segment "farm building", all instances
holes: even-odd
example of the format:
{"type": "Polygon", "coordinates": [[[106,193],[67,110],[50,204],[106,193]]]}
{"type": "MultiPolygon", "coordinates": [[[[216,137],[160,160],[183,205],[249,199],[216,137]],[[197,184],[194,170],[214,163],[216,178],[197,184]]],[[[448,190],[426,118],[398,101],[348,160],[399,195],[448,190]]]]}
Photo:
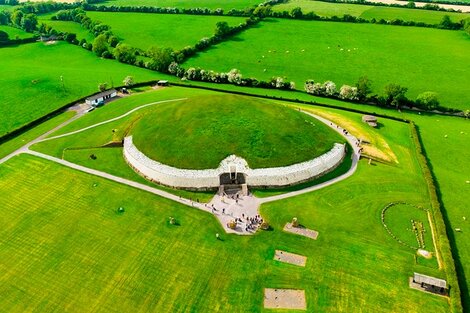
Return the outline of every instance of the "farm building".
{"type": "Polygon", "coordinates": [[[373,127],[377,127],[377,117],[370,115],[365,115],[362,117],[362,121],[373,127]]]}
{"type": "Polygon", "coordinates": [[[421,274],[415,272],[413,276],[413,283],[417,285],[426,291],[441,294],[446,294],[448,289],[447,284],[445,280],[421,274]]]}
{"type": "Polygon", "coordinates": [[[113,98],[117,96],[117,92],[115,89],[111,89],[97,94],[88,98],[85,100],[86,104],[91,105],[95,105],[106,100],[113,98]]]}
{"type": "Polygon", "coordinates": [[[160,80],[157,82],[157,86],[168,86],[169,82],[166,80],[160,80]]]}

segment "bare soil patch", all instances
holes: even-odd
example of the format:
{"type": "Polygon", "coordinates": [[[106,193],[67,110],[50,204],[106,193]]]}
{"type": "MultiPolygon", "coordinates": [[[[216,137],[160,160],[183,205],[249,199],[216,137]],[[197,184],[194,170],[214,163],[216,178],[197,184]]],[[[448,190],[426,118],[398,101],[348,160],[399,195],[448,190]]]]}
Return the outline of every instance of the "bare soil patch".
{"type": "Polygon", "coordinates": [[[275,252],[274,259],[275,260],[282,262],[304,267],[306,265],[307,257],[300,255],[280,250],[276,250],[275,252]]]}
{"type": "Polygon", "coordinates": [[[287,232],[288,232],[303,236],[316,240],[319,234],[317,231],[306,228],[301,226],[297,227],[295,227],[291,224],[293,223],[287,223],[284,228],[283,230],[287,232]]]}
{"type": "Polygon", "coordinates": [[[273,309],[289,309],[306,310],[305,290],[285,289],[277,289],[265,288],[264,293],[264,308],[273,309]]]}

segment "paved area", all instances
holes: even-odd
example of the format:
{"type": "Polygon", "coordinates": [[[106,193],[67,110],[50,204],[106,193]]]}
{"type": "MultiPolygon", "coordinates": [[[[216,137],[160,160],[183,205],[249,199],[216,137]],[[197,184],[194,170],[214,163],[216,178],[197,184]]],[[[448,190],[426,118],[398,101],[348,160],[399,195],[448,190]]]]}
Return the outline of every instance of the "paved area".
{"type": "Polygon", "coordinates": [[[284,231],[310,238],[314,240],[316,240],[317,239],[319,234],[317,231],[303,227],[299,226],[300,227],[295,227],[291,224],[293,223],[287,223],[283,229],[284,231]]]}
{"type": "Polygon", "coordinates": [[[221,195],[219,194],[215,195],[211,202],[205,206],[215,215],[222,225],[227,233],[234,233],[242,235],[247,235],[255,233],[261,222],[261,218],[259,215],[259,199],[251,195],[243,196],[240,193],[230,196],[226,194],[221,195]],[[236,226],[234,230],[227,226],[231,221],[236,221],[236,226]]]}
{"type": "Polygon", "coordinates": [[[307,259],[307,257],[300,255],[280,250],[275,250],[274,260],[280,261],[281,262],[295,265],[305,267],[307,259]]]}
{"type": "Polygon", "coordinates": [[[289,309],[306,310],[307,306],[305,296],[305,290],[285,289],[277,289],[265,288],[264,293],[264,308],[275,309],[289,309]]]}

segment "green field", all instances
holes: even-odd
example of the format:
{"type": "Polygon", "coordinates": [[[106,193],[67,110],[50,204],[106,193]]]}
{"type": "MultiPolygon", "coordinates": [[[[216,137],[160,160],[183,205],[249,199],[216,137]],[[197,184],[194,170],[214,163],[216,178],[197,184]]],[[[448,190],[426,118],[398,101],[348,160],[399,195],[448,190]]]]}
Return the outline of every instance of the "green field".
{"type": "Polygon", "coordinates": [[[228,11],[231,9],[243,9],[248,7],[252,7],[259,4],[264,1],[258,0],[226,0],[222,1],[210,0],[110,0],[102,4],[109,6],[142,6],[165,7],[190,8],[203,8],[216,9],[221,8],[226,11],[228,11]]]}
{"type": "Polygon", "coordinates": [[[0,106],[0,136],[5,134],[64,105],[77,99],[98,91],[98,84],[104,82],[109,84],[122,85],[122,80],[128,75],[132,75],[138,81],[152,80],[162,76],[150,71],[108,60],[99,59],[93,54],[81,48],[65,43],[58,43],[54,45],[46,45],[42,43],[36,43],[12,47],[7,47],[0,49],[0,67],[2,71],[0,78],[0,84],[2,88],[2,100],[0,106]],[[65,84],[62,86],[60,79],[61,75],[65,84]]]}
{"type": "Polygon", "coordinates": [[[78,23],[73,22],[69,21],[51,20],[51,17],[55,15],[55,13],[51,13],[53,14],[41,15],[38,16],[38,22],[43,23],[50,26],[54,29],[60,32],[73,33],[77,35],[77,40],[85,39],[89,42],[92,42],[94,40],[94,36],[88,30],[84,28],[78,23]]]}
{"type": "Polygon", "coordinates": [[[320,1],[308,0],[290,0],[290,1],[273,6],[273,10],[281,12],[284,11],[288,11],[290,12],[293,8],[300,7],[304,14],[311,12],[313,12],[320,16],[343,16],[344,14],[348,14],[354,16],[360,16],[364,12],[375,7],[370,5],[359,5],[344,3],[332,3],[320,1]]]}
{"type": "Polygon", "coordinates": [[[443,106],[462,109],[469,108],[470,98],[466,91],[470,81],[470,53],[470,37],[463,32],[421,28],[377,25],[269,19],[262,23],[261,27],[253,28],[190,59],[183,65],[187,68],[195,65],[208,70],[227,71],[236,67],[247,77],[253,77],[266,80],[273,76],[286,76],[288,80],[295,81],[298,89],[303,89],[304,80],[311,79],[322,82],[330,79],[337,84],[338,88],[343,84],[353,85],[359,77],[366,75],[372,80],[374,91],[381,94],[385,85],[392,82],[409,88],[408,96],[414,99],[420,93],[426,91],[434,91],[438,93],[443,106]]]}
{"type": "Polygon", "coordinates": [[[444,15],[448,15],[453,21],[458,22],[463,19],[470,17],[470,14],[434,11],[418,9],[399,8],[364,5],[358,5],[346,3],[332,3],[320,1],[308,0],[290,0],[289,2],[280,4],[273,7],[273,11],[291,11],[293,8],[300,7],[303,13],[313,12],[320,16],[330,17],[335,16],[342,16],[346,14],[370,20],[374,18],[378,20],[382,19],[390,21],[396,19],[400,19],[404,21],[409,21],[422,22],[430,24],[436,24],[440,23],[444,15]]]}
{"type": "MultiPolygon", "coordinates": [[[[451,229],[448,230],[455,241],[461,280],[466,282],[467,289],[470,275],[470,215],[468,209],[470,182],[470,171],[468,165],[470,157],[470,152],[468,148],[470,141],[470,120],[440,116],[415,117],[421,132],[425,148],[437,180],[446,214],[450,222],[451,229]],[[460,229],[460,232],[455,229],[460,229]]],[[[468,289],[461,291],[464,295],[464,306],[467,310],[470,309],[470,295],[468,289]]]]}
{"type": "Polygon", "coordinates": [[[126,43],[134,47],[140,48],[145,50],[153,46],[164,47],[169,47],[176,50],[181,49],[187,46],[193,46],[202,38],[212,36],[215,32],[216,23],[222,21],[226,21],[232,26],[244,22],[247,18],[219,16],[174,15],[170,14],[130,13],[87,12],[87,15],[94,20],[98,20],[112,27],[112,32],[126,43]]]}
{"type": "Polygon", "coordinates": [[[432,266],[416,264],[414,253],[391,238],[380,223],[380,212],[387,203],[399,200],[428,207],[427,192],[409,138],[409,127],[405,124],[384,120],[380,133],[399,158],[399,165],[391,166],[378,163],[372,166],[362,160],[355,175],[346,180],[319,191],[263,206],[262,213],[275,230],[247,237],[225,234],[216,220],[209,215],[134,189],[78,172],[29,156],[16,157],[0,167],[1,202],[7,204],[2,209],[0,247],[1,266],[4,270],[0,306],[11,312],[63,310],[70,309],[83,312],[134,311],[158,312],[173,311],[197,311],[268,312],[262,308],[263,287],[306,289],[308,311],[334,312],[362,310],[388,312],[449,312],[447,300],[408,289],[407,278],[415,271],[442,277],[441,273],[432,266]],[[320,236],[316,242],[286,233],[279,230],[296,215],[304,226],[319,230],[320,236]],[[275,248],[308,256],[307,267],[301,268],[272,261],[275,248]],[[166,224],[169,216],[175,216],[182,225],[177,227],[166,224]],[[215,241],[215,232],[221,233],[223,241],[215,241]],[[125,207],[125,213],[117,214],[117,207],[125,207]]]}
{"type": "Polygon", "coordinates": [[[447,15],[455,22],[460,22],[460,21],[470,17],[470,13],[458,13],[413,9],[390,8],[384,7],[374,7],[362,13],[360,16],[365,19],[370,19],[374,18],[378,20],[382,19],[391,21],[395,19],[400,19],[405,21],[409,21],[422,22],[430,24],[439,24],[444,16],[447,15]]]}
{"type": "Polygon", "coordinates": [[[11,11],[17,6],[6,5],[0,5],[0,11],[11,11]]]}
{"type": "Polygon", "coordinates": [[[33,37],[33,33],[29,33],[17,28],[4,25],[0,25],[0,31],[4,31],[5,32],[9,35],[9,39],[12,40],[17,39],[21,39],[33,37]]]}

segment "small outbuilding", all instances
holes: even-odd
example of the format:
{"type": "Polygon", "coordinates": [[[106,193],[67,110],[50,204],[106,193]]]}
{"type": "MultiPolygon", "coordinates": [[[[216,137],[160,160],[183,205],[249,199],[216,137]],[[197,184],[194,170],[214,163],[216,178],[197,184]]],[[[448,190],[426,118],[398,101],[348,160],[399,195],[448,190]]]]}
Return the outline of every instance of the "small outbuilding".
{"type": "Polygon", "coordinates": [[[418,288],[424,291],[435,293],[443,295],[446,295],[448,291],[448,287],[446,282],[445,280],[433,277],[418,273],[415,272],[413,276],[412,282],[414,286],[414,288],[418,289],[418,288]]]}
{"type": "Polygon", "coordinates": [[[362,117],[362,121],[373,127],[377,127],[377,117],[370,115],[365,115],[362,117]]]}
{"type": "Polygon", "coordinates": [[[160,80],[157,82],[157,86],[168,86],[169,84],[168,80],[160,80]]]}
{"type": "Polygon", "coordinates": [[[95,106],[100,103],[104,102],[109,99],[113,98],[117,96],[117,92],[115,89],[111,89],[97,94],[90,97],[85,100],[86,104],[90,105],[95,106]]]}

